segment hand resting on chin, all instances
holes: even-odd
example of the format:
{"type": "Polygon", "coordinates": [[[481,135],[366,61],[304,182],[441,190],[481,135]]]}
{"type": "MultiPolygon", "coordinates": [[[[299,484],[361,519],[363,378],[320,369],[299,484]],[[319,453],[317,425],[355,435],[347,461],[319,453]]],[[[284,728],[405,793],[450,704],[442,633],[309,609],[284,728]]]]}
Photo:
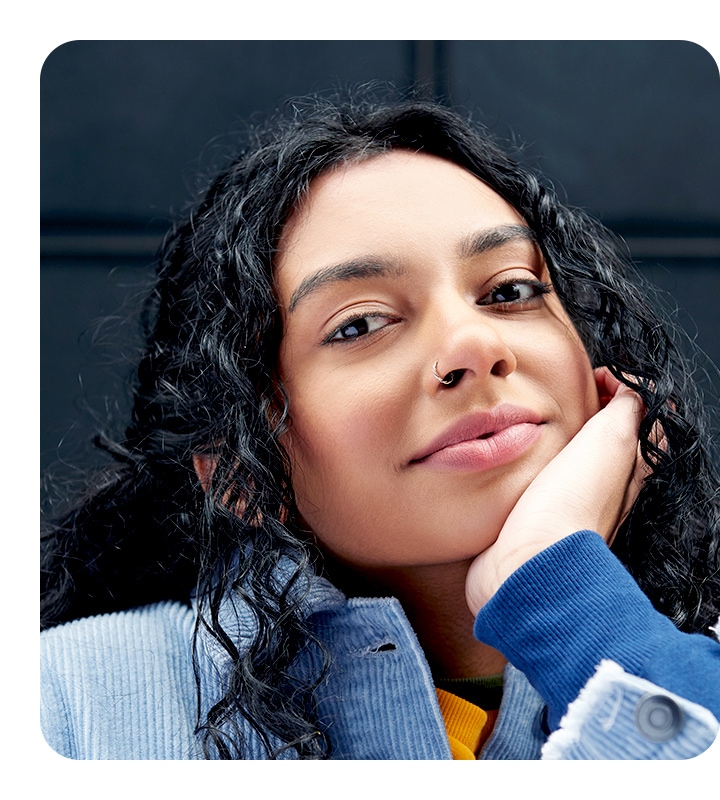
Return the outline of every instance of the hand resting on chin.
{"type": "Polygon", "coordinates": [[[609,543],[637,497],[649,469],[640,455],[638,433],[644,410],[640,397],[603,367],[594,371],[602,408],[582,428],[555,458],[540,472],[520,498],[507,519],[496,541],[475,559],[469,570],[466,582],[466,597],[469,608],[475,616],[511,574],[531,558],[546,548],[577,531],[587,529],[595,531],[609,543]]]}

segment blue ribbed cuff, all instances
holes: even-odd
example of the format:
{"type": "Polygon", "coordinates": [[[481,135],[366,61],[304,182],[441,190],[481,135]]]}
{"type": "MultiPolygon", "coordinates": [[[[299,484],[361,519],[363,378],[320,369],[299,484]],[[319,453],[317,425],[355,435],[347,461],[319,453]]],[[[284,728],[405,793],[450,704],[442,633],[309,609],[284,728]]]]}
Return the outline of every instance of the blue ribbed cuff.
{"type": "Polygon", "coordinates": [[[511,663],[523,672],[548,704],[548,722],[552,730],[557,727],[570,702],[576,697],[603,658],[612,659],[631,674],[648,677],[649,664],[675,634],[682,636],[667,618],[656,612],[634,580],[599,535],[591,531],[580,531],[547,548],[522,566],[506,580],[495,595],[478,613],[475,623],[475,637],[503,652],[511,663]]]}

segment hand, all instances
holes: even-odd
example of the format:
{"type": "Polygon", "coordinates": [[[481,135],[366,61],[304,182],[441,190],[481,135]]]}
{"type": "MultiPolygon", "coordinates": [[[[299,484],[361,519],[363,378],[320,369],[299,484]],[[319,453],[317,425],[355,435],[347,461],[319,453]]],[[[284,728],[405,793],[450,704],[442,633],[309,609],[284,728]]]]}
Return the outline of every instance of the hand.
{"type": "Polygon", "coordinates": [[[640,455],[637,431],[645,410],[637,394],[613,377],[605,367],[594,372],[602,408],[582,428],[557,456],[539,473],[520,498],[508,517],[496,541],[475,559],[470,568],[466,582],[466,599],[473,616],[492,597],[504,580],[529,559],[556,542],[579,530],[588,529],[596,531],[609,543],[632,506],[650,470],[640,455]]]}

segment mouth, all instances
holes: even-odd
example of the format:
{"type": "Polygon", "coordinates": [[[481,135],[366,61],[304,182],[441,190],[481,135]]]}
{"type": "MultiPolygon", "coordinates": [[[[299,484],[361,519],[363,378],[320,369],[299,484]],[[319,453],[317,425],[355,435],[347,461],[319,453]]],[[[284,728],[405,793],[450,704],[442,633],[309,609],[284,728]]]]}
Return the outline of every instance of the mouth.
{"type": "Polygon", "coordinates": [[[471,415],[456,422],[424,446],[409,462],[409,466],[425,466],[437,469],[468,471],[485,470],[511,462],[520,456],[540,438],[544,421],[538,414],[522,407],[507,405],[501,405],[487,411],[471,415]]]}

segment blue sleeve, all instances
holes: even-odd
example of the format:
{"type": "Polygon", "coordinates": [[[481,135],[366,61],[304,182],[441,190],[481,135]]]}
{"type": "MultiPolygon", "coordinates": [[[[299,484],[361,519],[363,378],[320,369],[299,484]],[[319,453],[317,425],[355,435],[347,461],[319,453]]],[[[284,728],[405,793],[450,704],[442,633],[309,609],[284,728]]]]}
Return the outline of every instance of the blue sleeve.
{"type": "Polygon", "coordinates": [[[553,545],[530,560],[509,577],[476,617],[475,634],[478,639],[496,648],[521,670],[548,704],[548,723],[551,730],[557,728],[570,703],[576,698],[603,660],[615,662],[627,673],[650,682],[709,710],[716,718],[720,720],[720,644],[705,635],[681,633],[665,616],[656,611],[622,564],[610,551],[603,539],[593,531],[580,531],[553,545]]]}

